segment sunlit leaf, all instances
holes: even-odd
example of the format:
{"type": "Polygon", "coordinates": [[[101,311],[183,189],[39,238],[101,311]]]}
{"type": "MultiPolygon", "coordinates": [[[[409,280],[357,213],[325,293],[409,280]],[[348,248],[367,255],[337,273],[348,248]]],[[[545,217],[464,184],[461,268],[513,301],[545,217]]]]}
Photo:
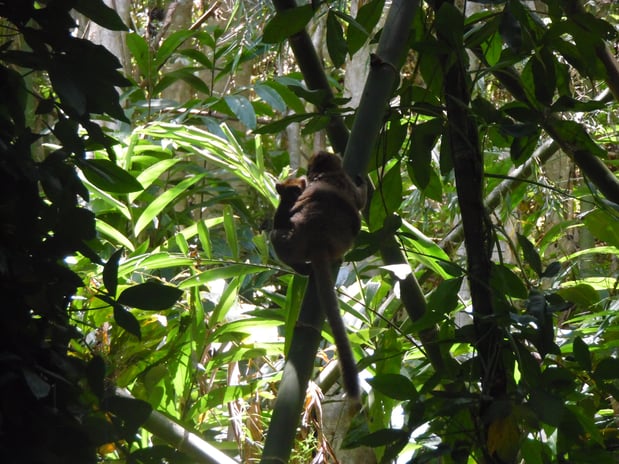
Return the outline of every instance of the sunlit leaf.
{"type": "Polygon", "coordinates": [[[187,193],[188,189],[203,178],[206,174],[201,174],[189,177],[188,177],[180,182],[175,186],[165,191],[149,204],[142,213],[136,222],[134,229],[134,236],[138,236],[168,205],[176,200],[181,196],[187,193]]]}
{"type": "Polygon", "coordinates": [[[87,179],[102,190],[107,192],[120,193],[124,193],[135,192],[143,189],[139,182],[130,174],[111,161],[104,159],[83,159],[77,161],[78,165],[87,179]]]}

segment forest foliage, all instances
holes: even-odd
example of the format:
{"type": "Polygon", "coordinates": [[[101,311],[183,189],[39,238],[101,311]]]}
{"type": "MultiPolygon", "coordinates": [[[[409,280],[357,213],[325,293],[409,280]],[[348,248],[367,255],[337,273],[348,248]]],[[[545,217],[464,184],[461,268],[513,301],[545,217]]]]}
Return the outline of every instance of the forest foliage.
{"type": "Polygon", "coordinates": [[[444,1],[412,2],[410,11],[399,1],[369,0],[352,12],[347,2],[222,2],[212,6],[228,16],[225,21],[205,20],[196,1],[193,25],[161,36],[152,33],[154,8],[136,2],[130,26],[100,0],[1,2],[0,84],[0,283],[4,297],[0,341],[0,461],[5,462],[258,462],[333,462],[340,449],[365,447],[373,462],[511,463],[616,462],[619,443],[619,362],[616,357],[619,241],[619,180],[617,176],[617,103],[619,84],[616,43],[619,9],[611,2],[489,0],[463,6],[444,1]],[[298,127],[299,147],[305,155],[324,147],[343,153],[348,172],[367,174],[374,188],[364,215],[364,228],[337,276],[337,291],[362,380],[364,409],[337,439],[324,414],[329,403],[344,411],[329,327],[320,334],[304,333],[314,285],[277,262],[267,238],[277,201],[276,182],[296,173],[289,127],[298,127]],[[77,15],[124,36],[132,61],[124,64],[103,47],[77,35],[77,15]],[[344,77],[353,57],[362,57],[370,74],[358,108],[350,107],[344,77]],[[185,101],[172,101],[166,93],[181,84],[191,96],[185,101]],[[182,442],[174,429],[195,433],[197,442],[182,442]],[[242,69],[250,68],[251,80],[240,85],[242,69]],[[316,49],[305,30],[320,38],[316,49]]]}

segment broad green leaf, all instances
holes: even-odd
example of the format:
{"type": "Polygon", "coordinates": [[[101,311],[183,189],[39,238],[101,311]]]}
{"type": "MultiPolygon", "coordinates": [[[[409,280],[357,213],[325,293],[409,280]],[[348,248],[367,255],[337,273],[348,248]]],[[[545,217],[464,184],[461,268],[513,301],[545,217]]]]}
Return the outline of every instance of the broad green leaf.
{"type": "Polygon", "coordinates": [[[211,60],[203,53],[199,50],[193,49],[183,49],[178,52],[182,55],[186,56],[200,64],[206,69],[213,70],[213,64],[211,60]]]}
{"type": "Polygon", "coordinates": [[[132,203],[160,177],[164,173],[180,161],[178,158],[172,158],[170,159],[164,159],[155,163],[142,171],[137,177],[138,182],[143,186],[143,191],[131,193],[128,196],[128,202],[132,203]]]}
{"type": "Polygon", "coordinates": [[[275,16],[268,21],[263,30],[263,35],[262,39],[264,43],[279,43],[286,39],[290,36],[303,30],[312,17],[314,12],[310,3],[305,5],[276,12],[275,16]]]}
{"type": "Polygon", "coordinates": [[[418,393],[410,379],[400,374],[380,374],[368,381],[372,386],[374,388],[383,394],[394,399],[404,401],[411,400],[417,397],[418,393]]]}
{"type": "Polygon", "coordinates": [[[564,404],[563,399],[545,391],[538,389],[531,391],[529,403],[528,404],[532,412],[542,421],[552,426],[559,427],[566,413],[566,409],[564,404]]]}
{"type": "Polygon", "coordinates": [[[204,81],[195,74],[196,68],[181,68],[164,74],[154,87],[152,93],[156,95],[160,93],[171,85],[180,80],[190,85],[194,89],[206,95],[210,95],[210,90],[204,81]]]}
{"type": "Polygon", "coordinates": [[[133,32],[126,35],[126,41],[128,48],[136,62],[142,76],[143,76],[150,81],[154,80],[153,69],[151,66],[150,50],[147,42],[142,36],[133,32]]]}
{"type": "Polygon", "coordinates": [[[502,52],[503,42],[499,33],[494,33],[487,41],[482,43],[481,46],[485,58],[488,63],[491,67],[495,66],[500,60],[502,52]]]}
{"type": "Polygon", "coordinates": [[[446,279],[459,275],[459,273],[454,273],[457,268],[453,266],[450,258],[441,247],[436,244],[431,238],[425,235],[418,229],[403,219],[402,224],[402,230],[409,238],[406,243],[410,254],[409,259],[419,261],[431,269],[443,278],[446,279]]]}
{"type": "Polygon", "coordinates": [[[547,106],[551,104],[555,92],[556,86],[555,64],[553,55],[547,49],[543,48],[530,59],[532,66],[531,68],[533,76],[535,96],[538,101],[547,106]]]}
{"type": "Polygon", "coordinates": [[[346,40],[345,40],[341,24],[337,19],[335,14],[330,10],[327,16],[327,25],[326,42],[329,55],[335,67],[338,68],[342,66],[345,62],[347,50],[346,40]]]}
{"type": "Polygon", "coordinates": [[[120,245],[126,248],[132,252],[136,250],[132,242],[126,236],[116,229],[100,218],[97,218],[95,226],[98,232],[103,235],[107,237],[112,241],[114,245],[120,245]]]}
{"type": "Polygon", "coordinates": [[[355,19],[349,22],[347,41],[348,51],[352,57],[364,44],[368,40],[382,13],[384,4],[384,0],[372,0],[362,6],[358,11],[355,19]]]}
{"type": "Polygon", "coordinates": [[[179,253],[160,252],[156,253],[150,253],[146,255],[135,256],[124,261],[119,268],[119,276],[125,276],[139,269],[146,270],[153,270],[170,268],[191,266],[193,264],[193,260],[179,253]]]}
{"type": "Polygon", "coordinates": [[[118,280],[118,269],[120,257],[121,257],[123,252],[122,248],[114,252],[105,265],[102,272],[102,276],[104,285],[108,292],[112,297],[116,296],[118,280]]]}
{"type": "Polygon", "coordinates": [[[181,296],[183,292],[178,288],[153,281],[129,287],[122,291],[118,299],[118,303],[128,306],[134,307],[139,309],[155,311],[168,309],[176,303],[181,296]]]}
{"type": "Polygon", "coordinates": [[[528,297],[528,291],[524,283],[516,274],[503,264],[496,264],[492,266],[491,277],[491,283],[492,287],[498,294],[507,295],[517,298],[524,299],[528,297]]]}
{"type": "MultiPolygon", "coordinates": [[[[306,113],[305,106],[302,100],[289,88],[290,82],[292,79],[284,77],[280,77],[273,81],[266,81],[264,84],[276,90],[283,99],[287,106],[293,111],[298,114],[306,113]]],[[[299,86],[300,81],[292,80],[299,86]]]]}
{"type": "Polygon", "coordinates": [[[123,22],[116,11],[105,4],[103,0],[76,0],[73,5],[73,8],[89,18],[99,25],[107,29],[115,31],[125,31],[129,29],[123,22]]]}
{"type": "Polygon", "coordinates": [[[229,108],[239,119],[244,125],[250,129],[255,129],[257,124],[256,115],[253,107],[248,99],[241,95],[226,95],[224,98],[229,108]]]}
{"type": "Polygon", "coordinates": [[[529,438],[523,440],[520,449],[524,461],[528,464],[544,464],[545,460],[543,459],[544,453],[543,448],[548,446],[535,439],[527,439],[529,438]]]}
{"type": "Polygon", "coordinates": [[[606,158],[606,151],[595,142],[589,135],[583,125],[575,121],[569,120],[562,120],[555,118],[550,118],[547,122],[554,135],[573,148],[575,152],[582,151],[587,151],[596,156],[602,158],[606,158]]]}
{"type": "Polygon", "coordinates": [[[103,191],[117,193],[126,193],[135,192],[143,189],[139,182],[130,174],[109,160],[103,159],[77,159],[77,165],[82,171],[84,175],[90,182],[103,191]]]}
{"type": "Polygon", "coordinates": [[[122,418],[124,435],[122,438],[130,441],[137,432],[139,427],[145,422],[152,412],[152,408],[148,402],[133,398],[127,398],[119,396],[109,395],[102,404],[105,406],[106,410],[111,412],[119,418],[122,418]]]}
{"type": "Polygon", "coordinates": [[[304,99],[308,102],[320,107],[325,105],[327,103],[328,93],[325,89],[319,89],[311,90],[301,85],[289,85],[288,88],[294,92],[298,96],[304,99]]]}
{"type": "Polygon", "coordinates": [[[517,137],[515,137],[510,147],[510,155],[515,165],[519,166],[529,159],[538,146],[539,138],[541,134],[541,130],[537,127],[535,131],[532,135],[517,137]]]}
{"type": "Polygon", "coordinates": [[[175,186],[167,190],[155,199],[151,204],[147,206],[138,219],[134,228],[134,236],[138,236],[153,220],[157,216],[171,203],[187,192],[190,187],[201,180],[207,174],[201,174],[189,177],[180,182],[175,186]]]}
{"type": "Polygon", "coordinates": [[[600,295],[593,287],[587,284],[579,284],[574,286],[564,287],[558,290],[556,293],[566,300],[576,304],[586,309],[593,307],[600,302],[600,295]]]}
{"type": "Polygon", "coordinates": [[[265,267],[263,266],[248,264],[233,264],[222,267],[213,268],[195,275],[181,282],[178,286],[178,288],[184,290],[195,286],[207,284],[209,282],[220,279],[225,279],[265,271],[265,267]]]}
{"type": "Polygon", "coordinates": [[[160,69],[175,51],[186,41],[190,38],[195,35],[194,31],[188,29],[184,29],[172,33],[165,39],[158,49],[155,58],[155,65],[156,69],[160,69]]]}
{"type": "Polygon", "coordinates": [[[592,374],[596,381],[600,382],[608,380],[614,380],[619,379],[619,359],[615,358],[605,358],[600,361],[592,374]]]}
{"type": "Polygon", "coordinates": [[[384,446],[403,440],[409,439],[409,433],[402,429],[383,429],[373,432],[359,439],[354,445],[355,446],[361,445],[375,448],[384,446]]]}
{"type": "MultiPolygon", "coordinates": [[[[374,193],[379,199],[384,211],[384,215],[390,215],[400,209],[402,200],[402,186],[401,167],[400,163],[394,163],[387,172],[378,184],[374,193]]],[[[381,225],[383,222],[381,219],[381,225]]]]}
{"type": "Polygon", "coordinates": [[[443,126],[442,121],[438,118],[434,118],[427,122],[420,124],[414,126],[412,130],[410,148],[408,156],[409,162],[412,166],[412,180],[419,189],[424,191],[430,182],[432,168],[431,164],[432,156],[432,152],[439,138],[443,131],[443,126]]]}
{"type": "Polygon", "coordinates": [[[581,368],[587,371],[591,371],[592,367],[591,354],[588,345],[580,337],[576,337],[573,342],[573,353],[574,357],[581,368]]]}
{"type": "Polygon", "coordinates": [[[559,273],[561,269],[561,265],[559,261],[555,261],[550,264],[547,267],[542,274],[541,277],[551,278],[552,277],[556,277],[559,273]]]}
{"type": "Polygon", "coordinates": [[[428,299],[428,311],[435,313],[442,318],[445,315],[456,309],[459,299],[458,295],[462,285],[462,277],[443,280],[430,295],[428,299]]]}
{"type": "Polygon", "coordinates": [[[281,119],[261,126],[255,129],[253,133],[260,134],[264,134],[277,133],[281,132],[286,129],[289,125],[293,123],[302,122],[311,118],[315,116],[314,114],[293,114],[293,115],[285,117],[281,119]]]}
{"type": "Polygon", "coordinates": [[[537,275],[541,277],[543,272],[542,267],[541,259],[534,245],[523,235],[517,234],[518,241],[522,249],[525,260],[531,267],[537,275]]]}
{"type": "Polygon", "coordinates": [[[464,23],[464,17],[460,11],[452,4],[448,3],[443,3],[438,10],[435,21],[435,25],[438,34],[441,40],[446,42],[452,49],[457,51],[463,47],[464,23]]]}
{"type": "Polygon", "coordinates": [[[600,209],[596,209],[584,214],[583,221],[586,227],[597,239],[605,242],[609,245],[619,248],[619,217],[615,214],[609,214],[609,212],[600,209]]]}
{"type": "Polygon", "coordinates": [[[263,84],[257,84],[254,86],[254,90],[258,96],[275,110],[284,113],[286,110],[286,104],[280,93],[271,86],[263,84]]]}
{"type": "Polygon", "coordinates": [[[126,219],[131,220],[132,216],[130,211],[127,205],[115,198],[110,194],[102,190],[96,186],[87,179],[82,177],[82,180],[87,187],[90,192],[95,192],[93,196],[98,198],[109,206],[113,210],[118,213],[122,214],[126,219]]]}
{"type": "Polygon", "coordinates": [[[115,304],[113,307],[113,314],[115,322],[126,331],[135,336],[139,339],[141,339],[141,332],[140,325],[138,321],[133,314],[128,311],[119,304],[115,304]]]}

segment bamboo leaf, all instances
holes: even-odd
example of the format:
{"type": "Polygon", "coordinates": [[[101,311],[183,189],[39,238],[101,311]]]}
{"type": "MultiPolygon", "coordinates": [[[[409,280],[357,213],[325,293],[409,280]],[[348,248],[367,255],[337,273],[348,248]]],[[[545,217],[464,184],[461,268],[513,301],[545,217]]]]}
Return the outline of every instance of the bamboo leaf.
{"type": "Polygon", "coordinates": [[[142,213],[138,219],[134,228],[134,236],[138,236],[143,231],[146,226],[152,222],[154,218],[158,216],[166,207],[177,199],[182,195],[193,185],[201,180],[206,174],[200,174],[198,175],[186,178],[174,187],[164,192],[153,201],[142,213]]]}

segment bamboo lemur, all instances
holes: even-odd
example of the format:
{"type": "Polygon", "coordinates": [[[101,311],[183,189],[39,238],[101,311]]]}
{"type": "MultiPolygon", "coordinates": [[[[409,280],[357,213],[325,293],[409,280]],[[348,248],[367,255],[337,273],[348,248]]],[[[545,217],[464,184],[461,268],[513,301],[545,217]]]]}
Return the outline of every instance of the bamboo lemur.
{"type": "Polygon", "coordinates": [[[332,265],[340,260],[351,247],[361,227],[360,209],[364,207],[366,199],[366,184],[361,180],[356,184],[343,170],[340,157],[321,151],[309,159],[307,178],[292,178],[276,185],[281,200],[274,218],[274,227],[270,235],[275,250],[279,258],[299,273],[306,274],[313,272],[320,301],[331,327],[340,358],[340,363],[345,389],[351,399],[359,401],[360,391],[355,361],[339,310],[332,273],[332,265]]]}

